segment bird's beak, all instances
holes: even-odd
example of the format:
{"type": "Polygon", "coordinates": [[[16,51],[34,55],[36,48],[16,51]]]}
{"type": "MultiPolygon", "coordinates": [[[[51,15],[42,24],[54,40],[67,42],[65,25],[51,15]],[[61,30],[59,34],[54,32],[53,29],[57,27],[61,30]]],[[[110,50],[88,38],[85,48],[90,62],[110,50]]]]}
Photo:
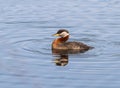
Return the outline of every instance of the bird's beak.
{"type": "Polygon", "coordinates": [[[60,36],[60,35],[56,33],[56,34],[51,35],[54,36],[58,36],[56,37],[60,36]]]}

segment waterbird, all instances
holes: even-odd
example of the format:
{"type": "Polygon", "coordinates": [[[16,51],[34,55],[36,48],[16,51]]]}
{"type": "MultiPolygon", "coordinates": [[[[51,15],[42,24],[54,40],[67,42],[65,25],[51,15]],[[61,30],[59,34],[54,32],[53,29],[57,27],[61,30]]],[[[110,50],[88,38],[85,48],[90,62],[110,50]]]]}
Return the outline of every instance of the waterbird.
{"type": "Polygon", "coordinates": [[[53,36],[56,36],[60,38],[56,38],[52,43],[52,50],[58,50],[62,52],[65,51],[69,52],[70,51],[71,52],[72,50],[72,54],[74,52],[82,52],[89,51],[87,50],[94,48],[92,47],[87,45],[81,42],[77,42],[75,41],[71,42],[67,42],[68,38],[69,40],[70,35],[68,30],[64,29],[60,29],[56,32],[58,33],[53,34],[53,36]]]}

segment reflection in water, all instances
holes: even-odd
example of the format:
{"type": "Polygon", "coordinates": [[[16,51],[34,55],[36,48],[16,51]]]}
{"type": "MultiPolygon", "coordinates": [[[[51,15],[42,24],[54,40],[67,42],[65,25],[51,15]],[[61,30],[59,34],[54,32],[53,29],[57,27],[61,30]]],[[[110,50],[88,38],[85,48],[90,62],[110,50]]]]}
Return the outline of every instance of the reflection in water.
{"type": "Polygon", "coordinates": [[[68,64],[68,55],[67,54],[65,55],[60,54],[62,55],[58,56],[55,60],[54,58],[54,63],[58,66],[64,66],[68,64]]]}
{"type": "Polygon", "coordinates": [[[52,52],[53,56],[54,54],[56,58],[54,59],[54,63],[58,66],[66,66],[68,64],[69,60],[69,54],[73,54],[84,53],[86,51],[76,50],[63,50],[53,49],[52,52]]]}

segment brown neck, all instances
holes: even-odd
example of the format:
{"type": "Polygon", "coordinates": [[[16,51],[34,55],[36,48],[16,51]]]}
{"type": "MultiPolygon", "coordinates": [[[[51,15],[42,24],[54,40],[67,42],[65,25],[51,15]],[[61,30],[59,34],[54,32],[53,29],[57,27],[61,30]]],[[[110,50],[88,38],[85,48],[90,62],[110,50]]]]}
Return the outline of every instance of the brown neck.
{"type": "Polygon", "coordinates": [[[68,35],[65,37],[58,38],[58,40],[62,43],[66,42],[69,38],[69,35],[68,35]]]}
{"type": "Polygon", "coordinates": [[[65,42],[69,39],[69,34],[68,36],[59,38],[54,40],[52,44],[52,48],[58,47],[56,46],[58,45],[65,42]]]}

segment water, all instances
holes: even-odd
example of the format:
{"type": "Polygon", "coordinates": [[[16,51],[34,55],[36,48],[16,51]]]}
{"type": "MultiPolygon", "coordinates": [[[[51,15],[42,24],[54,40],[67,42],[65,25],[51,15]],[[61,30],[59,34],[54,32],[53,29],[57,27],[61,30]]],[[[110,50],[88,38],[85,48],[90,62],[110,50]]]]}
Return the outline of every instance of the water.
{"type": "Polygon", "coordinates": [[[0,46],[0,87],[3,88],[120,88],[120,9],[119,11],[120,5],[120,1],[118,0],[58,0],[10,0],[6,1],[4,0],[0,0],[0,39],[1,37],[0,46]],[[71,35],[70,41],[80,41],[89,45],[90,45],[96,48],[84,53],[74,54],[70,54],[66,56],[57,56],[52,54],[51,47],[51,43],[56,38],[50,35],[54,34],[59,28],[64,28],[69,30],[71,35]]]}

